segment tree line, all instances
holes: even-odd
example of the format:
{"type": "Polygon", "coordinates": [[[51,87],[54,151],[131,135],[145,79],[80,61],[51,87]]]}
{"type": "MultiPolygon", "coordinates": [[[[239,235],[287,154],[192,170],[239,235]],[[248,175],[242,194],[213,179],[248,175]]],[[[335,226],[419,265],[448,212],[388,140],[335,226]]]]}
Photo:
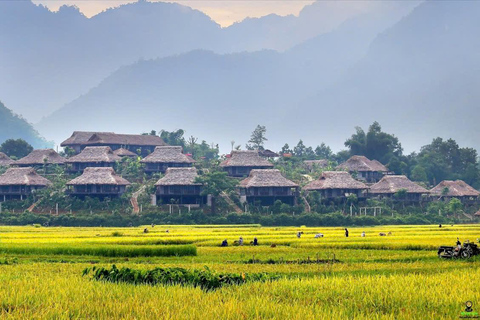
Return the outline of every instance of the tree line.
{"type": "MultiPolygon", "coordinates": [[[[373,160],[378,160],[388,168],[392,173],[405,175],[412,180],[430,185],[435,185],[444,180],[462,180],[476,188],[480,188],[480,164],[477,149],[466,147],[460,147],[458,143],[452,139],[445,140],[439,137],[433,139],[431,143],[422,147],[419,152],[413,152],[406,155],[399,140],[394,134],[384,132],[379,122],[373,122],[367,130],[357,126],[354,133],[344,142],[346,149],[335,153],[323,142],[315,147],[305,145],[301,138],[296,146],[290,147],[287,142],[278,153],[293,157],[289,161],[317,160],[324,159],[331,161],[333,165],[339,164],[345,161],[350,157],[356,155],[361,155],[373,160]]],[[[267,141],[265,127],[260,125],[253,132],[247,147],[264,150],[264,142],[267,141]]]]}

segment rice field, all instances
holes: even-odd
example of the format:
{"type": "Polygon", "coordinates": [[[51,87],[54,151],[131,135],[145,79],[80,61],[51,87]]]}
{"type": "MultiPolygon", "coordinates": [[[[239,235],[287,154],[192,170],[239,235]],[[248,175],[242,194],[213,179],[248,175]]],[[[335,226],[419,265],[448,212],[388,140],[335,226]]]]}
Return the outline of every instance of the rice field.
{"type": "Polygon", "coordinates": [[[349,238],[345,237],[343,228],[272,227],[268,228],[255,225],[235,226],[145,226],[134,228],[94,228],[12,227],[0,226],[0,318],[11,319],[458,319],[464,310],[466,300],[472,301],[474,311],[480,312],[480,256],[467,260],[439,260],[436,248],[441,245],[454,245],[457,238],[473,241],[480,237],[480,225],[430,226],[382,226],[366,228],[349,228],[349,238]],[[81,274],[85,268],[109,268],[113,266],[139,270],[138,275],[157,268],[182,268],[188,270],[210,270],[220,274],[237,274],[242,277],[257,274],[276,275],[272,281],[255,281],[223,286],[215,290],[207,291],[193,285],[163,284],[133,284],[126,282],[97,281],[81,274]],[[233,245],[240,237],[244,239],[244,246],[233,245]],[[255,236],[258,240],[259,246],[249,244],[255,236]],[[223,240],[228,240],[229,247],[219,247],[223,240]],[[318,233],[322,233],[324,238],[313,238],[318,233]],[[297,232],[303,232],[301,238],[297,238],[297,232]],[[366,237],[360,236],[364,230],[366,237]]]}

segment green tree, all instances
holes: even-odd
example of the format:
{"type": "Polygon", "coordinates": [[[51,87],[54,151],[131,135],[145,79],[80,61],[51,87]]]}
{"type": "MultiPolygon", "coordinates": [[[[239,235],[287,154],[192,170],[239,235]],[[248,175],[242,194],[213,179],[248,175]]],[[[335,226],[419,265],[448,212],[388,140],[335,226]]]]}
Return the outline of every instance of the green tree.
{"type": "Polygon", "coordinates": [[[223,192],[227,193],[231,191],[237,186],[237,182],[234,178],[228,177],[226,172],[217,169],[213,169],[196,178],[195,182],[203,184],[202,191],[202,195],[205,196],[211,195],[212,199],[212,213],[215,213],[215,204],[216,198],[220,196],[223,192]]]}
{"type": "Polygon", "coordinates": [[[294,152],[292,151],[287,143],[285,143],[285,144],[282,148],[280,152],[281,155],[288,154],[290,154],[294,152]]]}
{"type": "Polygon", "coordinates": [[[401,189],[397,191],[394,195],[394,197],[400,200],[402,200],[406,199],[408,194],[408,190],[406,189],[401,189]]]}
{"type": "Polygon", "coordinates": [[[180,146],[185,147],[186,142],[184,137],[185,131],[182,129],[178,129],[178,130],[170,132],[165,130],[161,130],[160,135],[161,138],[168,144],[174,146],[180,146]]]}
{"type": "Polygon", "coordinates": [[[413,169],[411,173],[411,179],[415,181],[424,182],[428,182],[428,179],[426,171],[424,167],[420,165],[416,165],[413,169]]]}
{"type": "Polygon", "coordinates": [[[326,144],[322,142],[319,146],[316,147],[315,152],[316,156],[320,157],[322,159],[326,159],[330,160],[332,157],[333,153],[330,147],[326,145],[326,144]]]}
{"type": "Polygon", "coordinates": [[[265,136],[266,132],[266,128],[265,126],[257,125],[256,129],[252,132],[250,139],[246,145],[247,150],[264,150],[264,142],[268,140],[265,136]]]}
{"type": "Polygon", "coordinates": [[[306,155],[306,147],[303,142],[304,141],[300,140],[299,141],[295,147],[294,146],[293,152],[296,157],[302,157],[306,155]]]}
{"type": "Polygon", "coordinates": [[[399,141],[394,135],[383,132],[379,122],[374,122],[369,128],[367,134],[361,127],[356,127],[356,133],[351,136],[351,137],[344,142],[345,146],[349,148],[350,155],[363,155],[370,159],[375,159],[383,163],[388,163],[393,156],[399,157],[403,155],[403,150],[399,141]]]}
{"type": "Polygon", "coordinates": [[[455,198],[454,198],[452,199],[451,199],[448,205],[448,211],[456,216],[457,216],[459,212],[463,209],[463,205],[459,199],[455,198]]]}
{"type": "Polygon", "coordinates": [[[22,139],[8,139],[1,145],[0,146],[0,152],[4,152],[7,156],[19,159],[24,157],[33,151],[33,147],[24,140],[22,139]]]}
{"type": "Polygon", "coordinates": [[[480,186],[480,177],[479,164],[477,160],[477,150],[470,148],[461,148],[454,139],[444,140],[441,138],[434,138],[431,144],[422,147],[416,159],[418,163],[425,168],[429,182],[434,185],[443,180],[453,180],[460,179],[476,187],[480,186]]]}

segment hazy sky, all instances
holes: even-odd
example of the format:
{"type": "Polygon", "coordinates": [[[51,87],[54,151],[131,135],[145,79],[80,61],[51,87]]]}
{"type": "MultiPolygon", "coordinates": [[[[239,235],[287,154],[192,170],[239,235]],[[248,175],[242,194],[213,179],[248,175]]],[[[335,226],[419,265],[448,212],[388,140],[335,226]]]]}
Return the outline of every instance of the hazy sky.
{"type": "MultiPolygon", "coordinates": [[[[274,13],[279,15],[298,14],[303,7],[314,2],[310,0],[286,0],[278,1],[272,0],[268,1],[254,0],[213,0],[209,1],[195,0],[177,0],[173,1],[163,1],[166,2],[176,2],[199,10],[205,13],[218,23],[225,27],[237,21],[240,21],[247,17],[259,17],[274,13]]],[[[136,2],[132,0],[43,0],[33,0],[34,3],[45,5],[52,10],[58,10],[59,7],[65,4],[70,5],[75,5],[88,17],[92,16],[108,8],[115,7],[125,3],[136,2]]]]}

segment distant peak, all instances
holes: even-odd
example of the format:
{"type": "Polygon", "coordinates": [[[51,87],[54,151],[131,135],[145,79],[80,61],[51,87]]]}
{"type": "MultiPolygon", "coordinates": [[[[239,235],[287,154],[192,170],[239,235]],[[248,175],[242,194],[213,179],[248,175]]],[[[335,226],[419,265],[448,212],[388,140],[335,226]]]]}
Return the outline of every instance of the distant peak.
{"type": "Polygon", "coordinates": [[[80,9],[75,5],[63,5],[59,8],[58,12],[73,12],[80,13],[80,9]]]}

